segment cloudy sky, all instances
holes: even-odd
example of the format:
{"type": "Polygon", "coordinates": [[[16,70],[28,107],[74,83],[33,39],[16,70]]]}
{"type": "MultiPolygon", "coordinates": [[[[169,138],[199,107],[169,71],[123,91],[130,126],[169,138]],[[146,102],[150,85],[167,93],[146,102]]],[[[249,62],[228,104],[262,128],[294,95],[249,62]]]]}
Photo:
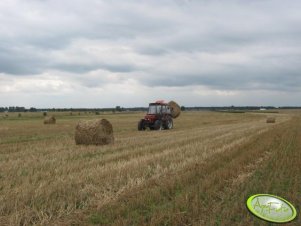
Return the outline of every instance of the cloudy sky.
{"type": "Polygon", "coordinates": [[[232,0],[226,1],[210,0],[112,0],[108,1],[94,0],[0,0],[0,106],[51,107],[114,107],[118,105],[126,107],[147,106],[149,102],[159,99],[174,100],[185,106],[271,105],[278,106],[301,105],[301,1],[297,0],[232,0]]]}

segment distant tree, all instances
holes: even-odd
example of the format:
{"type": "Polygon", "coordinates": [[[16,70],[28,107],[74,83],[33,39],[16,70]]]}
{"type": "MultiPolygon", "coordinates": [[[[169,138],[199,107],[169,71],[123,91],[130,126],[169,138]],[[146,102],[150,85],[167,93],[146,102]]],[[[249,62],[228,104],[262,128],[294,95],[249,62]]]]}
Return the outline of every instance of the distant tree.
{"type": "Polygon", "coordinates": [[[121,112],[122,110],[120,106],[116,106],[115,110],[118,112],[121,112]]]}
{"type": "Polygon", "coordinates": [[[181,106],[181,111],[185,111],[186,110],[185,106],[181,106]]]}
{"type": "Polygon", "coordinates": [[[43,116],[47,116],[47,112],[43,112],[43,116]]]}
{"type": "Polygon", "coordinates": [[[16,106],[15,109],[16,112],[24,112],[25,111],[25,107],[20,107],[16,106]]]}

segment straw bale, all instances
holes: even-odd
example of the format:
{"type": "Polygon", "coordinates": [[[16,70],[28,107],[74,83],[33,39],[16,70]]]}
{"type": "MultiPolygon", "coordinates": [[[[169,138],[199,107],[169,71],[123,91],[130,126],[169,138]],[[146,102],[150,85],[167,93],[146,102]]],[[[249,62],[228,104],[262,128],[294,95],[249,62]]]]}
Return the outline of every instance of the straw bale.
{"type": "Polygon", "coordinates": [[[181,109],[179,105],[174,101],[170,101],[168,104],[171,110],[171,116],[174,118],[180,117],[179,116],[181,112],[181,109]]]}
{"type": "Polygon", "coordinates": [[[55,124],[56,122],[56,118],[53,116],[49,116],[51,117],[45,117],[44,120],[44,124],[55,124]]]}
{"type": "Polygon", "coordinates": [[[75,140],[76,144],[95,145],[102,145],[109,144],[114,142],[113,129],[112,125],[108,120],[104,119],[97,119],[95,120],[83,120],[78,123],[76,127],[75,134],[75,140]]]}

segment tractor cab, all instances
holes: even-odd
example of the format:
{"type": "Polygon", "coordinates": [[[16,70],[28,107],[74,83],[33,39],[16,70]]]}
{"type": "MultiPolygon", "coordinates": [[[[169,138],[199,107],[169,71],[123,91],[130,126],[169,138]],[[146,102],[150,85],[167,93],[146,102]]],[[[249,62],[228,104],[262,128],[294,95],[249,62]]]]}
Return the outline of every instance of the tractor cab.
{"type": "Polygon", "coordinates": [[[171,114],[170,109],[167,103],[156,102],[154,103],[150,103],[149,105],[148,114],[152,115],[161,114],[171,114]]]}

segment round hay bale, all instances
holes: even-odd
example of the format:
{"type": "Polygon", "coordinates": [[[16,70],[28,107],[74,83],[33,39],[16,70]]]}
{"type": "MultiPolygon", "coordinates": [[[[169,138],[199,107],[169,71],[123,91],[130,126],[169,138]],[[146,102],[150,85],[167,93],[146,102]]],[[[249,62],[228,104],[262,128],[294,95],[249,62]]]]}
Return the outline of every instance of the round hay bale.
{"type": "Polygon", "coordinates": [[[266,121],[266,123],[275,123],[276,121],[275,117],[268,117],[266,121]]]}
{"type": "Polygon", "coordinates": [[[56,118],[53,116],[49,116],[51,117],[45,117],[44,122],[44,124],[55,124],[56,122],[56,118]]]}
{"type": "Polygon", "coordinates": [[[174,118],[176,118],[180,115],[181,111],[181,109],[179,105],[175,102],[174,101],[170,101],[168,104],[170,108],[171,112],[171,116],[174,118]]]}
{"type": "Polygon", "coordinates": [[[112,125],[108,120],[104,119],[97,119],[95,120],[83,120],[78,123],[75,130],[75,141],[78,146],[78,144],[93,145],[102,145],[109,144],[114,142],[113,129],[112,125]]]}

